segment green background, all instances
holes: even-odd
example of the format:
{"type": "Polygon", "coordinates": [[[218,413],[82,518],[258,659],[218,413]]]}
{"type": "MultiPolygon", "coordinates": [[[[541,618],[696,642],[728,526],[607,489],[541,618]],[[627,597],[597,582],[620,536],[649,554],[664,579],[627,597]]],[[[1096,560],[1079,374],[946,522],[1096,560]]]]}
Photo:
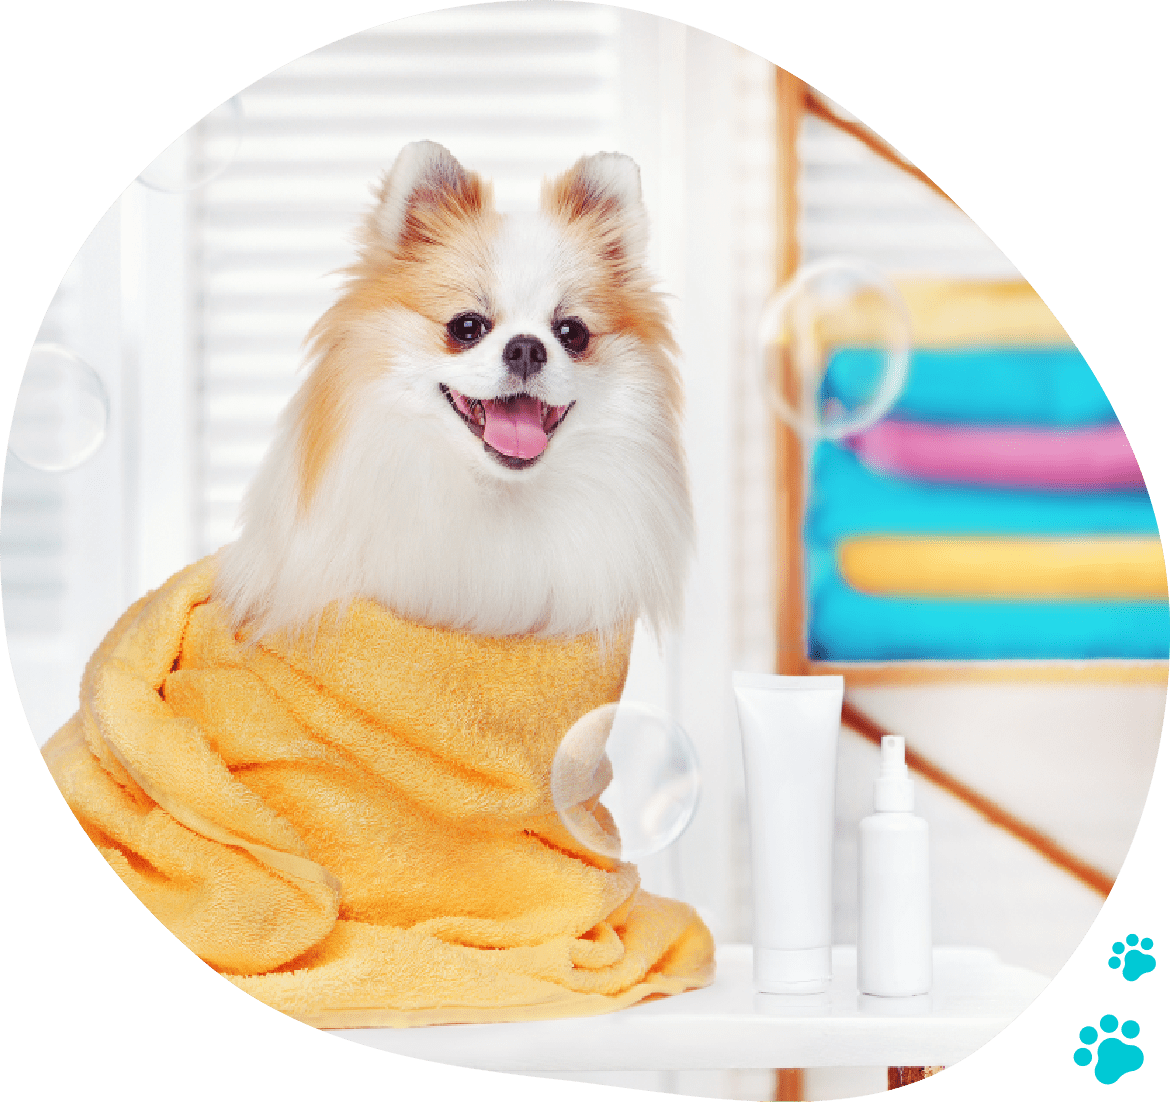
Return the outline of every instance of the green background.
{"type": "MultiPolygon", "coordinates": [[[[1051,306],[1101,379],[1130,435],[1160,517],[1168,500],[1165,436],[1165,177],[1164,6],[982,3],[975,5],[720,1],[637,5],[736,41],[791,70],[866,120],[927,172],[991,235],[1051,306]]],[[[632,1093],[433,1066],[372,1051],[298,1025],[234,990],[180,946],[130,895],[85,838],[40,762],[6,664],[0,663],[4,837],[5,1060],[0,1076],[13,1098],[405,1097],[622,1098],[632,1093]]],[[[432,5],[327,0],[318,6],[211,0],[192,6],[113,0],[105,4],[25,5],[4,17],[4,325],[0,326],[0,419],[7,426],[26,355],[57,283],[91,226],[154,154],[216,104],[270,70],[331,40],[432,5]]],[[[1166,951],[1166,767],[1163,759],[1122,878],[1079,950],[1045,994],[1005,1033],[945,1075],[910,1088],[917,1098],[1166,1097],[1166,965],[1133,985],[1105,967],[1111,942],[1133,930],[1166,951]],[[1071,1060],[1078,1030],[1108,1012],[1141,1021],[1145,1068],[1106,1088],[1071,1060]]]]}

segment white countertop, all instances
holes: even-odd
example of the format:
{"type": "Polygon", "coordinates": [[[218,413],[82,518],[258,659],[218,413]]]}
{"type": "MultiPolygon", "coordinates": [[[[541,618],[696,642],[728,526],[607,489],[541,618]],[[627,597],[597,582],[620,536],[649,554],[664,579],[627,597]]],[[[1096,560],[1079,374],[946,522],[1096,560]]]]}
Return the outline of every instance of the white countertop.
{"type": "Polygon", "coordinates": [[[821,996],[762,996],[753,989],[750,945],[725,945],[718,948],[716,980],[711,987],[649,1002],[602,1016],[522,1023],[441,1026],[406,1029],[354,1029],[333,1031],[347,1039],[402,1055],[486,1070],[525,1073],[624,1070],[923,1065],[953,1065],[999,1032],[1039,994],[1049,980],[1039,974],[1004,964],[989,949],[937,948],[934,952],[934,989],[930,995],[911,1000],[862,998],[856,990],[856,956],[854,947],[834,947],[831,991],[821,996]]]}

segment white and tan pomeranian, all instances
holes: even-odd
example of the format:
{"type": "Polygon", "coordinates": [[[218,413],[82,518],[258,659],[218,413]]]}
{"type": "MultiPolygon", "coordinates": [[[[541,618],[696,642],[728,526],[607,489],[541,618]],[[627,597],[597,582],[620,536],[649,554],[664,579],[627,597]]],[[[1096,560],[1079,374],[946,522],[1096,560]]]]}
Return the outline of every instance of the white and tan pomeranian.
{"type": "Polygon", "coordinates": [[[412,621],[492,636],[606,634],[640,617],[657,631],[678,622],[694,530],[681,439],[682,393],[666,306],[646,268],[647,222],[636,164],[621,154],[588,155],[543,188],[538,211],[504,215],[493,208],[490,186],[436,143],[418,141],[403,150],[380,188],[343,293],[310,332],[311,371],[282,416],[275,440],[245,500],[241,538],[221,552],[217,591],[255,639],[274,629],[308,629],[330,603],[370,597],[412,621]]]}

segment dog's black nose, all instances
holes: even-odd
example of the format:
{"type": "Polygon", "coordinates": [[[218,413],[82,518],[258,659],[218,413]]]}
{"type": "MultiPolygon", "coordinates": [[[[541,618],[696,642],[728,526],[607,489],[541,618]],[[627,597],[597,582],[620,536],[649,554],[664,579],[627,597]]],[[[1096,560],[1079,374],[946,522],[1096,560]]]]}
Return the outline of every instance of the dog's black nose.
{"type": "Polygon", "coordinates": [[[518,335],[511,338],[504,347],[503,358],[506,366],[510,372],[519,376],[523,382],[540,371],[547,360],[547,350],[539,338],[526,335],[518,335]]]}

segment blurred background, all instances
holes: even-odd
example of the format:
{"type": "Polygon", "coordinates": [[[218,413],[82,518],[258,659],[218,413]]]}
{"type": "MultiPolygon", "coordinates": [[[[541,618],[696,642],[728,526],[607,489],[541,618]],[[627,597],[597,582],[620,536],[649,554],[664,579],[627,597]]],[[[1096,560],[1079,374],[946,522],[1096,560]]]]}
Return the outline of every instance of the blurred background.
{"type": "MultiPolygon", "coordinates": [[[[232,540],[238,505],[282,406],[301,380],[301,339],[335,294],[372,186],[406,141],[431,138],[492,180],[502,208],[534,204],[540,181],[590,151],[619,148],[639,162],[652,225],[652,263],[671,299],[684,355],[688,453],[700,537],[683,633],[659,642],[639,633],[626,696],[668,711],[692,735],[702,768],[703,797],[688,833],[642,867],[646,886],[693,902],[720,941],[751,941],[752,913],[740,744],[729,671],[823,668],[845,671],[851,705],[871,724],[900,735],[935,771],[918,782],[919,810],[932,824],[935,944],[989,946],[1005,960],[1052,976],[1084,936],[1128,850],[1153,768],[1166,697],[1165,570],[1143,486],[1131,476],[1108,401],[1044,308],[1024,306],[1039,352],[1062,360],[962,360],[979,335],[962,320],[914,357],[900,406],[867,437],[806,447],[778,423],[763,386],[755,335],[767,297],[800,266],[837,255],[867,262],[905,284],[918,337],[939,319],[928,286],[959,287],[956,310],[983,297],[1029,300],[1012,265],[950,201],[849,133],[847,111],[793,111],[792,89],[764,59],[683,25],[611,7],[539,1],[454,9],[381,27],[327,46],[276,71],[210,114],[133,181],[82,247],[47,315],[38,341],[55,348],[41,369],[49,375],[78,358],[100,382],[109,416],[97,452],[36,450],[45,425],[18,410],[0,509],[0,561],[5,625],[18,688],[35,737],[43,743],[74,710],[83,663],[125,606],[187,563],[232,540]],[[1041,432],[1075,470],[1065,485],[981,478],[979,464],[915,467],[913,445],[924,430],[1001,431],[1041,432]],[[1088,557],[1062,591],[1000,593],[985,577],[1011,574],[1019,546],[977,546],[958,567],[937,536],[1034,538],[1042,576],[1056,539],[1075,540],[1088,557]],[[910,592],[889,570],[891,537],[925,539],[942,590],[910,592]],[[1116,473],[1082,485],[1071,434],[1108,436],[1116,473]],[[1118,544],[1084,550],[1086,536],[1139,542],[1139,583],[1118,582],[1118,544]],[[1032,845],[987,813],[989,805],[1034,827],[1056,848],[1032,845]],[[986,801],[975,805],[946,780],[957,777],[986,801]],[[1019,378],[1032,379],[1028,408],[1019,405],[1019,378]],[[984,383],[1007,378],[994,403],[984,383]]],[[[839,765],[834,941],[856,940],[856,823],[869,812],[878,751],[863,734],[843,729],[839,765]]],[[[597,1081],[713,1097],[773,1098],[768,1073],[715,1071],[597,1077],[597,1081]]],[[[874,349],[857,335],[825,344],[830,370],[817,400],[843,400],[874,349]]],[[[840,1097],[884,1088],[884,1069],[807,1070],[804,1097],[840,1097]]],[[[1025,447],[1001,436],[983,447],[1025,447]]],[[[1006,343],[1025,348],[1017,326],[1006,343]]]]}

